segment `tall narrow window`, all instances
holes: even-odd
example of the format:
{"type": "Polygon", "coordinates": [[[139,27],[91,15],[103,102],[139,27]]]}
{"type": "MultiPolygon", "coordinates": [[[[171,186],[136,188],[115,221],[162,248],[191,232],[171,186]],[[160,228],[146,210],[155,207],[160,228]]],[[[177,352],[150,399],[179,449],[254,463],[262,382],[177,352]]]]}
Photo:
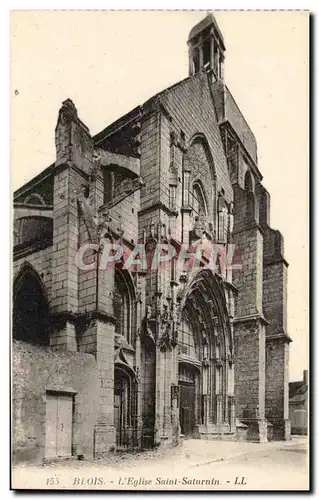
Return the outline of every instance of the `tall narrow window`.
{"type": "Polygon", "coordinates": [[[228,212],[223,194],[220,194],[218,200],[218,240],[223,243],[227,243],[228,227],[228,212]]]}
{"type": "Polygon", "coordinates": [[[211,44],[210,40],[208,40],[204,42],[203,47],[203,63],[205,67],[206,67],[210,66],[211,52],[211,44]]]}
{"type": "Polygon", "coordinates": [[[190,191],[190,172],[188,171],[184,171],[183,180],[183,205],[184,207],[188,207],[190,204],[189,195],[190,197],[189,189],[190,191]]]}
{"type": "Polygon", "coordinates": [[[199,185],[195,183],[193,187],[192,198],[192,207],[194,212],[194,216],[202,217],[207,215],[206,206],[203,194],[201,189],[199,185]]]}
{"type": "Polygon", "coordinates": [[[169,206],[171,210],[175,210],[176,208],[176,186],[174,185],[170,185],[169,188],[169,206]]]}
{"type": "Polygon", "coordinates": [[[113,301],[114,315],[116,320],[115,327],[115,333],[124,337],[129,343],[131,339],[131,308],[129,288],[122,272],[116,269],[115,278],[115,289],[113,295],[113,301]]]}
{"type": "Polygon", "coordinates": [[[218,49],[215,43],[214,48],[214,72],[217,77],[219,76],[219,72],[218,71],[219,67],[219,63],[218,58],[219,60],[218,53],[218,49]]]}
{"type": "Polygon", "coordinates": [[[200,68],[199,54],[199,50],[197,49],[195,50],[194,51],[193,58],[194,72],[195,74],[199,72],[200,68]]]}

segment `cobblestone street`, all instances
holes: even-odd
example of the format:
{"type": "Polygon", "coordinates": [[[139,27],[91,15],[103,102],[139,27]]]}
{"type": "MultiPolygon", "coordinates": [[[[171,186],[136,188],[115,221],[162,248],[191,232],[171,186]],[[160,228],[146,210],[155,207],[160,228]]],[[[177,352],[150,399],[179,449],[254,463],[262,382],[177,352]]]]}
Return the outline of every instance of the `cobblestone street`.
{"type": "Polygon", "coordinates": [[[307,451],[307,438],[298,437],[286,442],[257,443],[186,440],[182,445],[175,448],[139,453],[135,455],[128,454],[114,455],[106,459],[94,461],[85,461],[69,460],[29,466],[20,465],[13,468],[13,487],[21,487],[30,488],[36,484],[38,488],[85,489],[121,489],[125,490],[146,489],[187,489],[222,490],[241,489],[250,490],[257,489],[274,490],[278,489],[299,490],[308,490],[307,451]]]}

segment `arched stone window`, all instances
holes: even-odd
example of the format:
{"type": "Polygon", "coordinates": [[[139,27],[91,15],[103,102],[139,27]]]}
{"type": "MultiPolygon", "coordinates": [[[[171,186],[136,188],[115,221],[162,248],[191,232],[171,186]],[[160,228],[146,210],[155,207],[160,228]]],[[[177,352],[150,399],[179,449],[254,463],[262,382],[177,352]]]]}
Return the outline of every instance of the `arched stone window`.
{"type": "Polygon", "coordinates": [[[48,327],[49,321],[49,307],[42,281],[34,269],[30,265],[26,265],[20,272],[15,280],[13,289],[14,293],[13,302],[13,338],[19,340],[35,344],[39,344],[50,345],[50,340],[48,327]]]}
{"type": "Polygon", "coordinates": [[[115,274],[115,287],[113,295],[113,301],[114,315],[116,320],[115,327],[115,333],[124,337],[129,344],[131,342],[132,318],[132,302],[131,297],[130,288],[127,276],[120,269],[116,269],[115,274]]]}
{"type": "Polygon", "coordinates": [[[26,198],[24,202],[26,204],[41,205],[45,205],[45,202],[42,196],[37,193],[30,193],[26,198]]]}
{"type": "Polygon", "coordinates": [[[193,186],[192,197],[193,202],[192,205],[195,217],[205,217],[207,214],[207,210],[203,192],[201,186],[196,181],[193,186]]]}

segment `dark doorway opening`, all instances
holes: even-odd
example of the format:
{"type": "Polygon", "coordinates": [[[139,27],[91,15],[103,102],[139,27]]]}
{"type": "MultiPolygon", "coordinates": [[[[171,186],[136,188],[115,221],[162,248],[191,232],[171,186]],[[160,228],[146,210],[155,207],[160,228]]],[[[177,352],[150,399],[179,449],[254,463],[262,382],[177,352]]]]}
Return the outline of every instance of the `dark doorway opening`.
{"type": "Polygon", "coordinates": [[[130,375],[120,368],[116,367],[115,369],[114,392],[114,420],[116,432],[116,446],[117,450],[135,450],[139,449],[140,445],[138,437],[137,420],[137,389],[136,382],[132,379],[130,375]]]}
{"type": "Polygon", "coordinates": [[[196,421],[195,420],[195,383],[180,382],[180,418],[181,432],[184,436],[189,437],[193,434],[196,421]]]}

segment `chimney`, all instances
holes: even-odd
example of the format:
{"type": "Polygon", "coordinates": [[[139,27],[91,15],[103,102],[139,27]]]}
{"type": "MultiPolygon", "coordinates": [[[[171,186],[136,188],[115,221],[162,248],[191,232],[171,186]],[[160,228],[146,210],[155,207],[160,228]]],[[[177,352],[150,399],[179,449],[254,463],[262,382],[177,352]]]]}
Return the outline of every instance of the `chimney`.
{"type": "Polygon", "coordinates": [[[308,385],[308,370],[304,370],[303,373],[303,381],[305,385],[308,385]]]}

